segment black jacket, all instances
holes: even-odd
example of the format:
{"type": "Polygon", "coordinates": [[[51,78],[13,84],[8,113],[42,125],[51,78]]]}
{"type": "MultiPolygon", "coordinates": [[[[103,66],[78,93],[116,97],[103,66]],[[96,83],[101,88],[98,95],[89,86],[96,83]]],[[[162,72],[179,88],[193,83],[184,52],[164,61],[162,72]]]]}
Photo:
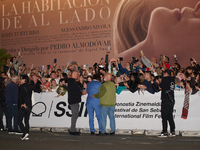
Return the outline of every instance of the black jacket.
{"type": "Polygon", "coordinates": [[[134,82],[130,80],[127,82],[129,86],[128,90],[133,93],[137,91],[138,89],[138,84],[134,83],[134,82]]]}
{"type": "Polygon", "coordinates": [[[69,105],[76,104],[76,103],[80,103],[81,101],[81,94],[82,96],[81,88],[78,84],[75,79],[71,78],[69,78],[68,83],[68,101],[69,105]]]}
{"type": "Polygon", "coordinates": [[[167,77],[163,77],[162,79],[162,83],[161,81],[160,87],[162,88],[161,93],[161,100],[167,100],[165,99],[169,100],[174,101],[174,93],[175,85],[175,81],[174,77],[169,76],[167,77]]]}
{"type": "Polygon", "coordinates": [[[5,94],[3,92],[2,88],[0,86],[0,104],[2,107],[5,103],[5,94]]]}
{"type": "Polygon", "coordinates": [[[25,105],[29,108],[32,108],[32,99],[31,101],[32,94],[32,90],[33,90],[32,86],[26,83],[22,84],[19,88],[19,99],[18,97],[19,102],[19,106],[20,108],[22,104],[27,104],[25,105]]]}
{"type": "Polygon", "coordinates": [[[41,87],[41,82],[39,81],[38,80],[36,84],[35,85],[33,81],[31,81],[31,86],[33,87],[33,91],[38,93],[42,92],[41,88],[40,85],[41,87]]]}

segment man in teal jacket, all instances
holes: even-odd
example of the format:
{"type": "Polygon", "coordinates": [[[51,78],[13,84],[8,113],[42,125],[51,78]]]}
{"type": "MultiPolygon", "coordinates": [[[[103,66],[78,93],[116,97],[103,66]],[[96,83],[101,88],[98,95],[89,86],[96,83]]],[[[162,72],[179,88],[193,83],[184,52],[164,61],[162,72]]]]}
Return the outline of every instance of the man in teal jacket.
{"type": "Polygon", "coordinates": [[[93,95],[93,97],[99,98],[100,103],[101,107],[101,135],[105,135],[106,134],[106,130],[107,116],[108,114],[110,121],[110,129],[111,127],[110,135],[114,135],[115,133],[115,118],[114,113],[116,101],[116,89],[115,85],[111,80],[111,74],[107,73],[106,73],[104,77],[105,83],[102,84],[100,88],[98,93],[93,95]]]}

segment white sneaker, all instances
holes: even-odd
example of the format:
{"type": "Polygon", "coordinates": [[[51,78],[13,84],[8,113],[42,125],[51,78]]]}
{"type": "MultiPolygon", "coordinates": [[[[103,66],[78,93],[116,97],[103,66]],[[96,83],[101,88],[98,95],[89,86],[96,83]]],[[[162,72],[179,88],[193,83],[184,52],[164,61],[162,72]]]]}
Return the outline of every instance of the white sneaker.
{"type": "Polygon", "coordinates": [[[160,133],[162,134],[158,135],[158,137],[163,138],[164,137],[168,137],[168,133],[160,133]]]}
{"type": "Polygon", "coordinates": [[[21,140],[26,140],[24,139],[28,138],[29,134],[27,132],[26,134],[22,136],[21,140]]]}
{"type": "Polygon", "coordinates": [[[15,134],[19,135],[23,135],[23,133],[18,131],[19,132],[15,132],[15,134]]]}
{"type": "Polygon", "coordinates": [[[23,140],[29,140],[29,137],[28,137],[23,140]]]}
{"type": "Polygon", "coordinates": [[[173,132],[169,134],[169,137],[175,137],[176,136],[175,132],[173,132]]]}

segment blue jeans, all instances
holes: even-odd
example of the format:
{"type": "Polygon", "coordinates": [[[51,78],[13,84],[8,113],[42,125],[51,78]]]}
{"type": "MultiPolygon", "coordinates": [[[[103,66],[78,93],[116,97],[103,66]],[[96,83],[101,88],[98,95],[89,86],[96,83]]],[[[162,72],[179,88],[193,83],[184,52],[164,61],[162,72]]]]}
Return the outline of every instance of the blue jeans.
{"type": "Polygon", "coordinates": [[[87,110],[89,117],[89,122],[90,130],[91,132],[95,132],[94,125],[94,112],[96,113],[97,121],[98,119],[99,130],[101,133],[101,107],[99,103],[91,102],[91,103],[87,105],[87,110]]]}
{"type": "Polygon", "coordinates": [[[14,123],[13,121],[14,125],[14,131],[18,131],[17,117],[18,105],[14,104],[8,104],[7,107],[8,105],[7,113],[8,117],[7,115],[8,123],[8,131],[12,131],[12,119],[14,119],[14,123]]]}
{"type": "Polygon", "coordinates": [[[110,125],[111,131],[109,132],[115,132],[115,118],[114,114],[115,106],[110,107],[102,106],[101,107],[101,133],[105,133],[106,131],[107,117],[108,116],[110,120],[110,125]]]}

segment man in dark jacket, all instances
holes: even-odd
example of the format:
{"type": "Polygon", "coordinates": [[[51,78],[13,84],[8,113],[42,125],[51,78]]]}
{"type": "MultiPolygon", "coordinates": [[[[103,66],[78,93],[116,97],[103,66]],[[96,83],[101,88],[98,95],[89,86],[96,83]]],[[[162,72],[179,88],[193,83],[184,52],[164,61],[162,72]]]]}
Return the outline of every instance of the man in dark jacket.
{"type": "Polygon", "coordinates": [[[24,140],[28,140],[29,132],[29,120],[32,106],[32,102],[31,98],[32,94],[32,90],[33,90],[32,86],[28,84],[29,80],[28,76],[27,75],[23,75],[21,78],[20,83],[21,84],[19,88],[19,103],[18,120],[18,124],[20,128],[23,133],[22,138],[20,139],[24,140]],[[23,118],[24,120],[25,126],[23,123],[23,118]]]}
{"type": "Polygon", "coordinates": [[[160,136],[159,134],[159,137],[166,137],[168,136],[167,129],[167,124],[169,121],[170,128],[170,132],[169,136],[175,136],[175,125],[173,117],[173,110],[175,102],[174,95],[175,84],[175,80],[174,77],[171,77],[171,71],[168,69],[167,68],[164,72],[161,84],[160,83],[161,93],[161,101],[162,99],[161,106],[161,110],[162,122],[162,126],[163,129],[160,136]]]}
{"type": "Polygon", "coordinates": [[[82,93],[81,88],[76,81],[78,78],[78,71],[73,71],[72,74],[72,78],[69,78],[68,83],[68,89],[67,87],[68,93],[68,102],[71,108],[72,113],[71,122],[71,127],[70,134],[73,135],[80,135],[80,132],[77,132],[76,127],[76,122],[78,118],[79,112],[79,104],[81,101],[81,97],[82,93]]]}
{"type": "Polygon", "coordinates": [[[7,116],[8,130],[9,134],[17,133],[18,131],[17,117],[18,105],[18,85],[15,83],[17,83],[18,77],[16,76],[14,77],[12,77],[12,82],[7,85],[5,91],[5,100],[7,107],[7,114],[8,112],[7,116]],[[14,120],[14,132],[12,129],[12,117],[14,120]]]}
{"type": "Polygon", "coordinates": [[[32,77],[31,86],[33,87],[33,91],[37,93],[38,93],[42,92],[41,87],[41,83],[38,79],[38,78],[37,74],[33,74],[32,77]]]}

